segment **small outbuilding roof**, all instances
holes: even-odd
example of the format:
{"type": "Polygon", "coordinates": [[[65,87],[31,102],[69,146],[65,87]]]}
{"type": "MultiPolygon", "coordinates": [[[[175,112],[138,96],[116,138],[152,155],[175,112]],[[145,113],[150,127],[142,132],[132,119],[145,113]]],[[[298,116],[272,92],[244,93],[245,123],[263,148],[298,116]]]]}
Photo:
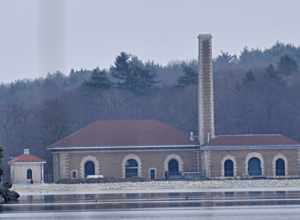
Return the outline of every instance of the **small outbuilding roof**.
{"type": "Polygon", "coordinates": [[[228,146],[233,146],[254,145],[299,145],[299,142],[280,134],[245,134],[243,135],[221,135],[217,136],[213,139],[210,141],[209,145],[214,146],[223,146],[221,145],[228,146]]]}
{"type": "Polygon", "coordinates": [[[101,121],[96,121],[82,128],[70,135],[49,146],[49,149],[57,147],[63,148],[74,147],[108,146],[148,146],[171,145],[190,145],[195,143],[191,142],[188,135],[178,129],[156,120],[105,120],[101,121]]]}
{"type": "Polygon", "coordinates": [[[24,154],[16,157],[12,160],[9,162],[45,162],[42,159],[34,155],[28,154],[24,154]]]}

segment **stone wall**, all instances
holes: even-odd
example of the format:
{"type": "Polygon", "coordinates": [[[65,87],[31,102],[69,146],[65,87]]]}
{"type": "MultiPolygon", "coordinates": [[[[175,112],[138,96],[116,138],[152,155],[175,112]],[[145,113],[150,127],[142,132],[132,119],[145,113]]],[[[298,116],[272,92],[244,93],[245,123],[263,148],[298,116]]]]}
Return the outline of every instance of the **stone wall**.
{"type": "Polygon", "coordinates": [[[148,179],[149,177],[149,168],[155,168],[156,172],[156,178],[161,179],[165,178],[165,172],[167,168],[167,162],[171,159],[177,159],[179,163],[179,168],[181,172],[194,172],[199,171],[198,165],[200,157],[197,157],[197,151],[192,149],[178,150],[158,150],[141,151],[135,150],[127,151],[129,150],[121,151],[74,151],[54,153],[54,161],[53,166],[55,181],[59,179],[70,178],[72,177],[71,173],[76,172],[77,179],[84,177],[84,163],[87,161],[93,161],[95,165],[96,175],[102,175],[105,177],[112,177],[121,178],[125,176],[124,170],[126,159],[136,159],[139,163],[139,176],[148,179]]]}
{"type": "Polygon", "coordinates": [[[286,177],[294,177],[299,176],[298,161],[298,149],[286,149],[274,150],[268,149],[270,150],[232,150],[224,151],[220,150],[210,151],[208,153],[204,151],[204,154],[209,154],[206,166],[209,167],[209,178],[219,178],[224,176],[224,167],[223,169],[225,159],[230,159],[234,161],[234,165],[235,177],[240,178],[248,178],[247,165],[247,161],[252,157],[256,157],[261,159],[262,163],[263,177],[275,177],[275,160],[282,157],[286,162],[286,177]]]}

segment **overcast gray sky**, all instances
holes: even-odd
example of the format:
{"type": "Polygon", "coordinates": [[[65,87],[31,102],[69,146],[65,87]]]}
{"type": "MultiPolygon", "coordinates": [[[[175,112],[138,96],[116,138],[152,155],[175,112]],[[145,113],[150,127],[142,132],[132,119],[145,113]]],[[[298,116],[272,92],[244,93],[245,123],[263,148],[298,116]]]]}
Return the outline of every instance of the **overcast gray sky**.
{"type": "Polygon", "coordinates": [[[151,60],[163,64],[176,60],[189,60],[197,57],[197,44],[196,37],[198,33],[212,33],[214,38],[214,53],[215,57],[220,51],[227,51],[231,53],[238,53],[246,46],[253,48],[262,48],[269,47],[277,41],[300,45],[300,25],[299,0],[287,0],[283,1],[271,0],[201,0],[0,0],[0,82],[7,82],[18,79],[45,76],[47,72],[52,72],[58,70],[68,73],[70,69],[103,67],[107,68],[112,64],[115,57],[122,51],[130,52],[145,60],[151,60]]]}

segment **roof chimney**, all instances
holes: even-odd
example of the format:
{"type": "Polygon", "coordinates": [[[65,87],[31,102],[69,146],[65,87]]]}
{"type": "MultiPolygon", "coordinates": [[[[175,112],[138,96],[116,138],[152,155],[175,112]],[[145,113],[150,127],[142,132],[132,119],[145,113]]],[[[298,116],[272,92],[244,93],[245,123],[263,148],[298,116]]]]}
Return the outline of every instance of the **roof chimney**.
{"type": "Polygon", "coordinates": [[[24,151],[24,155],[29,155],[30,153],[30,149],[29,148],[25,148],[24,151]]]}
{"type": "Polygon", "coordinates": [[[199,91],[198,92],[198,108],[199,114],[198,112],[199,127],[198,136],[200,145],[207,144],[212,137],[213,139],[215,135],[214,120],[214,102],[213,81],[212,58],[212,36],[209,34],[200,34],[198,37],[199,42],[198,67],[199,72],[198,87],[199,91]]]}

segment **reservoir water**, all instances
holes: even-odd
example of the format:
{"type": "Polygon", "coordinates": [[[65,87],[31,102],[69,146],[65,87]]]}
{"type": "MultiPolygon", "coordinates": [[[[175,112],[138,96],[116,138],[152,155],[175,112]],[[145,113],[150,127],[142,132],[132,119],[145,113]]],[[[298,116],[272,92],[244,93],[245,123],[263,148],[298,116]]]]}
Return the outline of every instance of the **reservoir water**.
{"type": "Polygon", "coordinates": [[[271,191],[266,192],[209,192],[187,193],[140,193],[118,194],[67,195],[27,196],[21,196],[19,202],[1,205],[0,212],[0,219],[70,219],[74,220],[79,219],[163,219],[169,220],[186,219],[209,219],[213,220],[224,219],[237,219],[250,220],[262,219],[266,220],[287,219],[300,219],[300,191],[271,191]]]}

